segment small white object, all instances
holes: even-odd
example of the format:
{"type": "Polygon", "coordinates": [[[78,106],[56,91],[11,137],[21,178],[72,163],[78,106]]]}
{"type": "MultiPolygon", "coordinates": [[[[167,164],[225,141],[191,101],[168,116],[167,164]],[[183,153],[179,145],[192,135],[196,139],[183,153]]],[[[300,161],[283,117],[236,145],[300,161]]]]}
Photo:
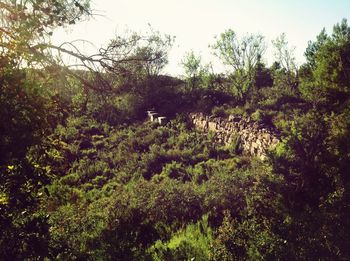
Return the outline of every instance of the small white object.
{"type": "Polygon", "coordinates": [[[160,125],[162,125],[166,123],[166,117],[158,117],[158,121],[160,125]]]}
{"type": "Polygon", "coordinates": [[[152,112],[154,113],[150,113],[150,119],[152,122],[155,121],[158,115],[158,113],[152,112]]]}
{"type": "Polygon", "coordinates": [[[153,113],[154,113],[156,112],[152,110],[148,110],[147,113],[148,117],[149,116],[153,113]]]}

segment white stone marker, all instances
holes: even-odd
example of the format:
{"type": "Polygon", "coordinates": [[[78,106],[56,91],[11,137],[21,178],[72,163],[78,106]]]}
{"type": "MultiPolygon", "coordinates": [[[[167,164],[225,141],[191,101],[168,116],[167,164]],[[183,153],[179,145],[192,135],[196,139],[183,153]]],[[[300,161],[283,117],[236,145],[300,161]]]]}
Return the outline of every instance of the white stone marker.
{"type": "Polygon", "coordinates": [[[158,113],[152,112],[154,113],[150,113],[150,119],[152,122],[156,120],[158,115],[158,113]]]}
{"type": "Polygon", "coordinates": [[[158,121],[160,125],[164,125],[166,122],[166,117],[158,117],[158,121]]]}

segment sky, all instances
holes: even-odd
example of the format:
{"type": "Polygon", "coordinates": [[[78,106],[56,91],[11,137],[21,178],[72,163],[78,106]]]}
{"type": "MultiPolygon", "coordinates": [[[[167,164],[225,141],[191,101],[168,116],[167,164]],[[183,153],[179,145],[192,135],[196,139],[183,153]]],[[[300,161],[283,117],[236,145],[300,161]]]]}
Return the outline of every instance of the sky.
{"type": "Polygon", "coordinates": [[[79,40],[86,40],[91,43],[86,43],[78,45],[86,54],[90,54],[104,46],[117,35],[123,35],[126,29],[141,33],[148,30],[150,25],[155,30],[161,33],[175,36],[175,43],[169,54],[169,63],[164,69],[164,73],[178,76],[184,73],[180,62],[188,51],[193,50],[195,54],[200,55],[204,64],[212,62],[217,73],[226,70],[212,54],[212,50],[207,46],[215,42],[215,36],[231,28],[240,36],[246,33],[260,34],[264,36],[269,47],[265,56],[265,61],[269,66],[273,61],[273,50],[271,41],[284,32],[290,45],[295,48],[295,57],[299,65],[306,61],[303,55],[309,40],[314,40],[324,26],[327,32],[331,32],[333,25],[345,18],[350,22],[350,0],[90,0],[94,16],[88,20],[66,29],[60,29],[54,33],[53,42],[57,44],[68,41],[79,40]]]}

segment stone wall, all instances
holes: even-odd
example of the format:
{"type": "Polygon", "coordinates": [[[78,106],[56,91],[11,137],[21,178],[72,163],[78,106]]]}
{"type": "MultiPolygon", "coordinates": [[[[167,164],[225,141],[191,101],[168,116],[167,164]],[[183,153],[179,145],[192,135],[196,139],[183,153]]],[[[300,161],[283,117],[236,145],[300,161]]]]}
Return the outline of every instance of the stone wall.
{"type": "Polygon", "coordinates": [[[264,159],[269,148],[276,146],[280,139],[280,136],[277,131],[267,126],[255,122],[250,119],[232,115],[227,118],[216,117],[204,115],[203,113],[191,113],[189,116],[194,127],[199,131],[206,133],[213,132],[215,138],[218,143],[227,144],[231,144],[233,141],[238,139],[239,145],[243,153],[259,157],[259,158],[264,159]]]}

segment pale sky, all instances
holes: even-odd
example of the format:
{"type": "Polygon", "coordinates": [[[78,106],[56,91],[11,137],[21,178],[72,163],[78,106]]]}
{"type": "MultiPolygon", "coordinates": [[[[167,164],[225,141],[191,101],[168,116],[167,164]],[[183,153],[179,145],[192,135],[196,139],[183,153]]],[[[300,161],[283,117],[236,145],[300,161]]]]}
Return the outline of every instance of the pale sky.
{"type": "MultiPolygon", "coordinates": [[[[296,48],[295,55],[299,64],[304,62],[303,54],[309,40],[313,40],[324,26],[327,32],[331,32],[332,26],[337,23],[343,18],[347,18],[350,24],[350,0],[92,0],[92,7],[98,15],[87,21],[65,30],[60,30],[54,33],[53,41],[58,44],[62,42],[83,39],[92,42],[96,48],[103,47],[117,34],[121,34],[127,29],[139,32],[147,30],[150,24],[154,30],[177,37],[169,56],[169,64],[164,70],[165,74],[179,75],[184,73],[180,64],[186,52],[193,50],[197,54],[201,55],[204,63],[212,61],[217,72],[223,69],[212,55],[208,45],[214,43],[214,37],[227,29],[231,28],[240,35],[247,33],[261,34],[265,37],[269,48],[265,58],[269,64],[273,61],[271,40],[285,32],[289,43],[296,48]]],[[[93,48],[86,43],[81,47],[87,53],[93,52],[93,48]]]]}

